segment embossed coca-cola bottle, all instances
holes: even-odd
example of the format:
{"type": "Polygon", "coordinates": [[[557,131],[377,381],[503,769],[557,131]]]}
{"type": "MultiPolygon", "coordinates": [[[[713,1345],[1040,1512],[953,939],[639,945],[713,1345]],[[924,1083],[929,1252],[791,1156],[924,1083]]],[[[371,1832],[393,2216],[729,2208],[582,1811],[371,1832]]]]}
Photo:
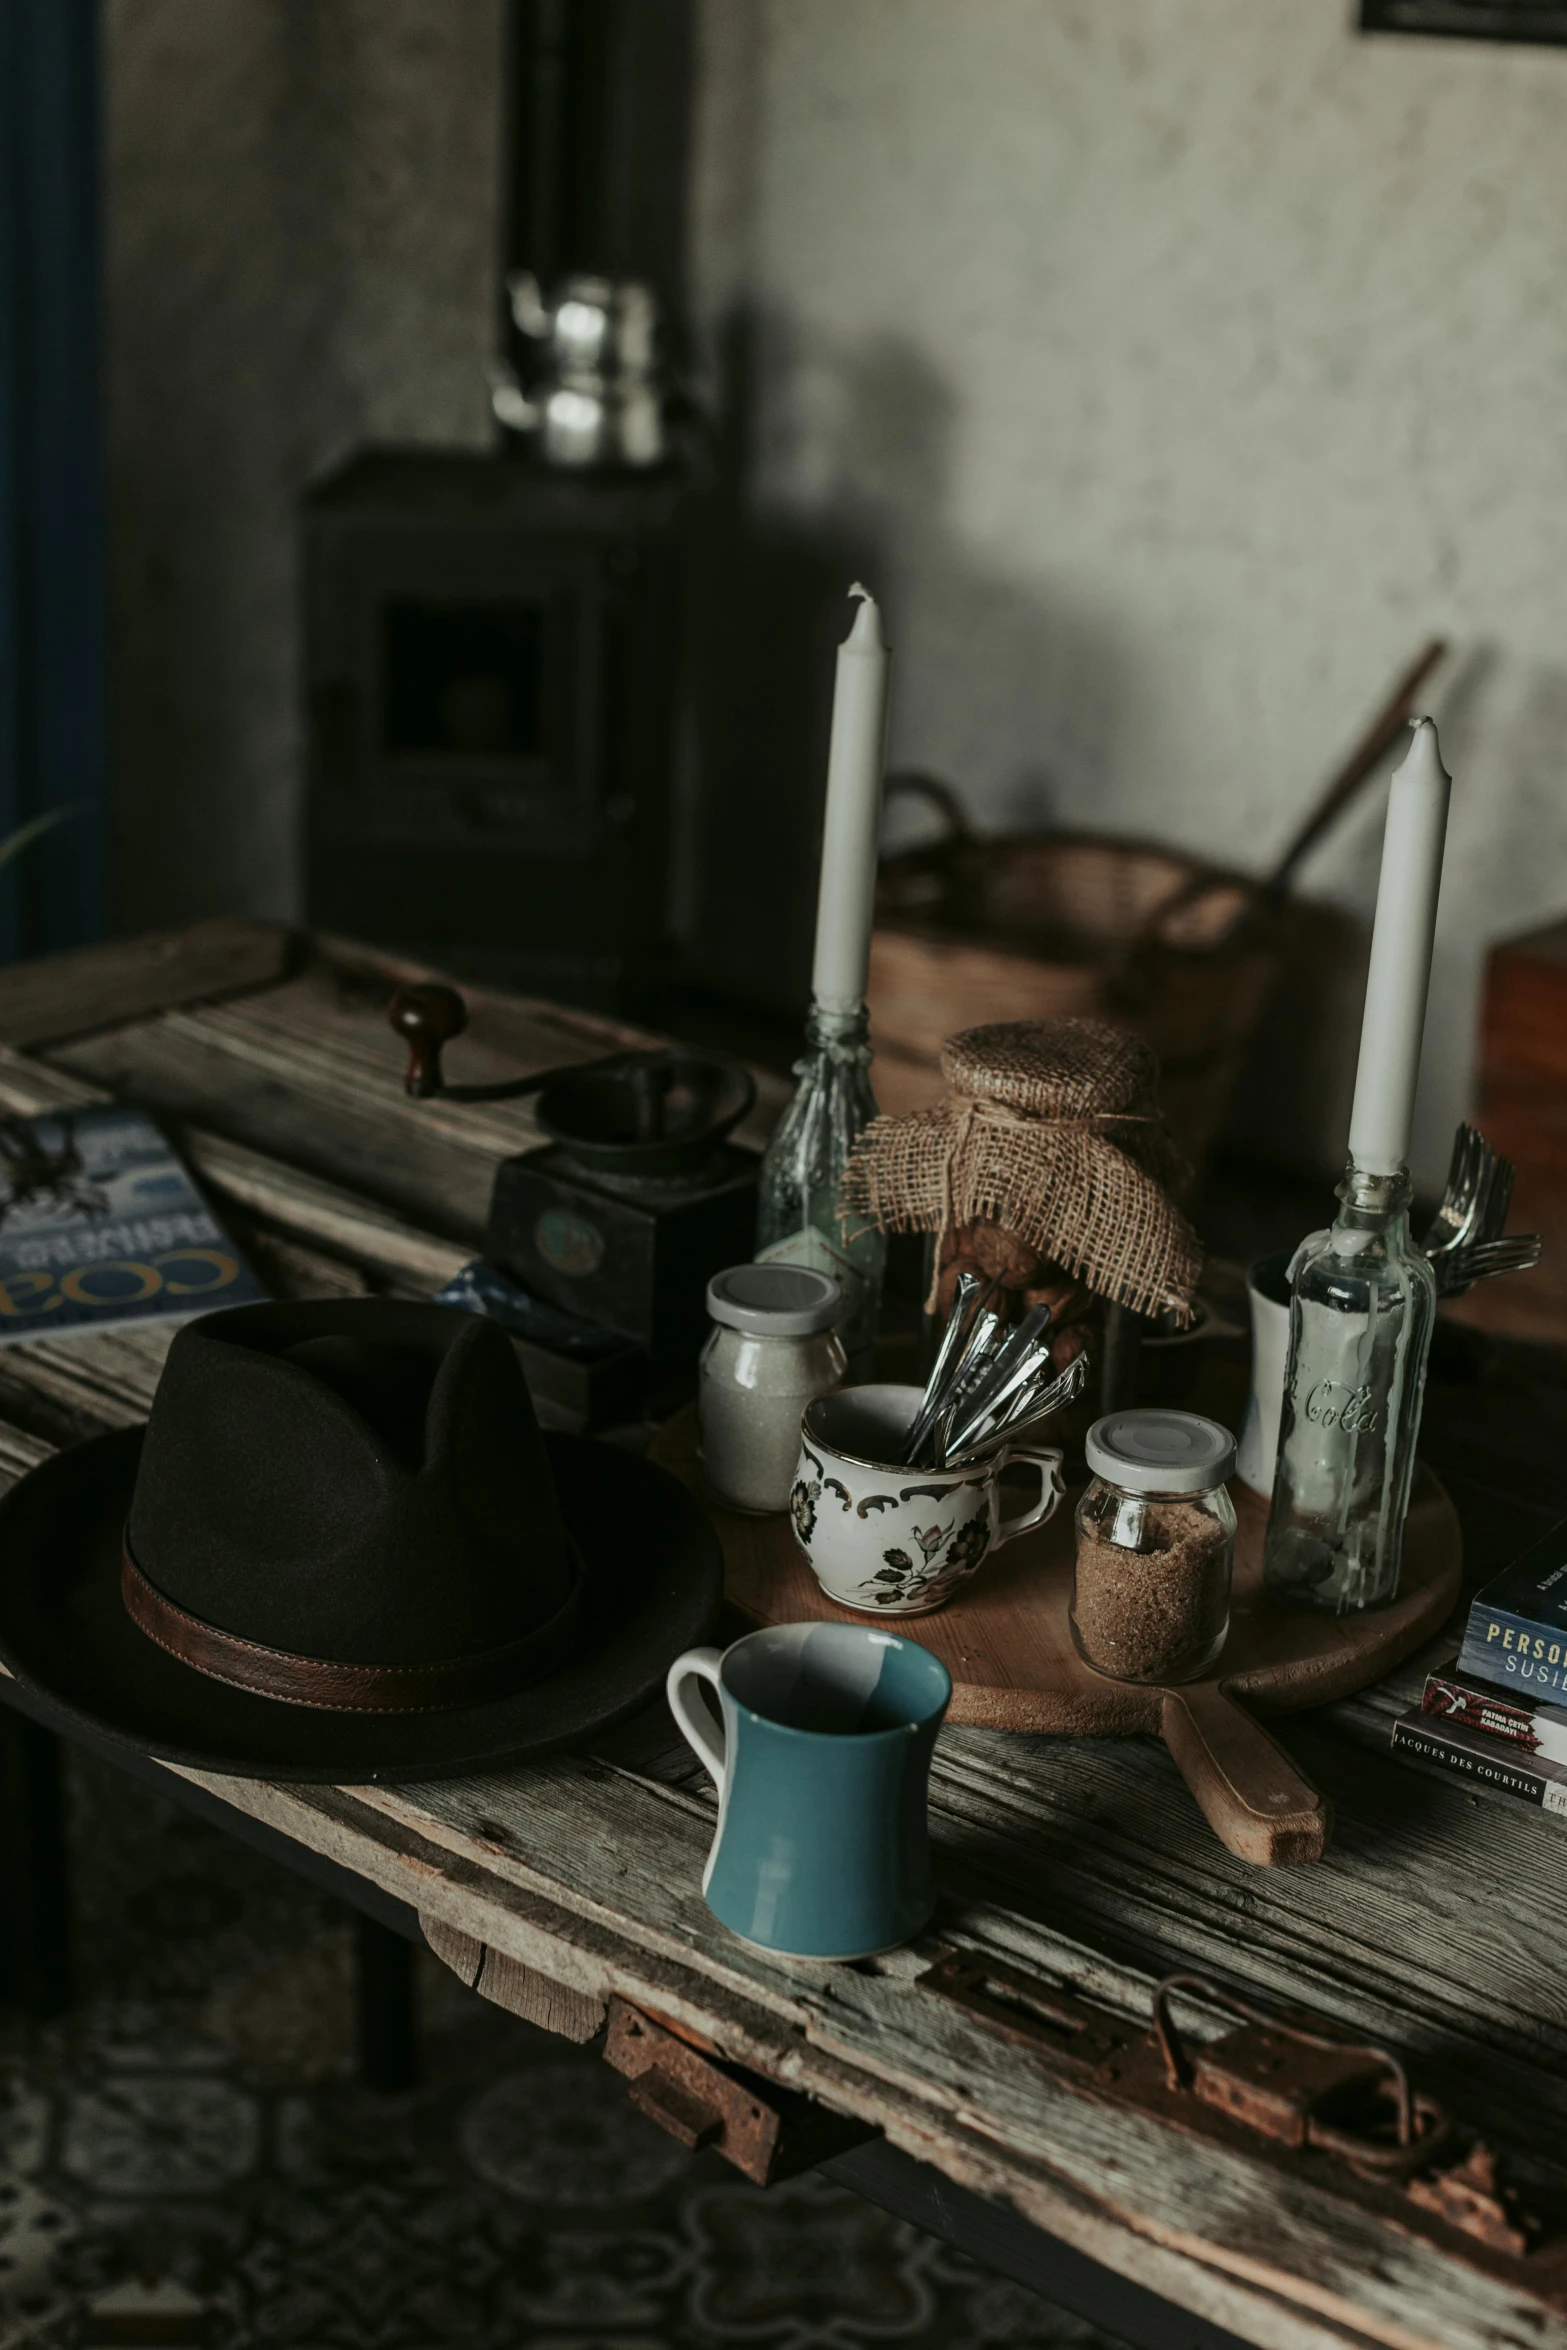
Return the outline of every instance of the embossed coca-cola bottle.
{"type": "Polygon", "coordinates": [[[1345,1177],[1338,1190],[1341,1211],[1330,1229],[1307,1236],[1293,1260],[1290,1334],[1274,1487],[1264,1553],[1264,1573],[1272,1589],[1340,1615],[1383,1604],[1397,1593],[1435,1302],[1434,1271],[1410,1237],[1407,1154],[1427,995],[1450,787],[1430,719],[1420,719],[1407,760],[1392,778],[1345,1177]]]}
{"type": "Polygon", "coordinates": [[[1351,1164],[1339,1189],[1340,1214],[1332,1227],[1303,1241],[1293,1266],[1290,1344],[1264,1571],[1274,1589],[1340,1614],[1383,1603],[1396,1595],[1435,1301],[1434,1271],[1409,1234],[1409,1174],[1376,1175],[1351,1164]]]}

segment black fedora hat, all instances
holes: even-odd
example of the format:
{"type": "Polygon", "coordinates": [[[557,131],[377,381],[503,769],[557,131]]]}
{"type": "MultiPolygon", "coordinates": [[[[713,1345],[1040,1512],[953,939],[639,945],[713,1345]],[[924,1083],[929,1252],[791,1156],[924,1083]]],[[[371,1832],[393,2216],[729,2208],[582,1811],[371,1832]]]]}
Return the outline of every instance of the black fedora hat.
{"type": "Polygon", "coordinates": [[[0,1661],[83,1723],[142,1752],[234,1775],[345,1782],[422,1777],[520,1759],[608,1725],[655,1694],[673,1657],[709,1632],[721,1598],[721,1560],[712,1531],[692,1498],[660,1469],[606,1445],[540,1433],[513,1348],[496,1325],[445,1307],[358,1300],[248,1307],[202,1317],[175,1334],[147,1426],[92,1439],[43,1463],[0,1500],[0,1661]]]}

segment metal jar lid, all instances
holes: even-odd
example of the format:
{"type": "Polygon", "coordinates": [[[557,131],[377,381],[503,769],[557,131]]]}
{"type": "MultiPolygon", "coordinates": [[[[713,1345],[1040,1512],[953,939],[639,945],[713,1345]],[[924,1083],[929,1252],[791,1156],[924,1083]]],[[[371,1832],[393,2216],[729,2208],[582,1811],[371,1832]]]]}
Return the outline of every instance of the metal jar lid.
{"type": "Polygon", "coordinates": [[[712,1276],[707,1289],[707,1309],[713,1321],[752,1336],[801,1337],[827,1330],[839,1322],[845,1299],[841,1283],[828,1273],[783,1263],[750,1263],[729,1268],[712,1276]]]}
{"type": "Polygon", "coordinates": [[[1184,1411],[1140,1407],[1108,1415],[1091,1425],[1085,1447],[1088,1467],[1096,1475],[1136,1494],[1190,1495],[1206,1492],[1224,1482],[1234,1469],[1236,1447],[1233,1435],[1212,1419],[1184,1411]]]}

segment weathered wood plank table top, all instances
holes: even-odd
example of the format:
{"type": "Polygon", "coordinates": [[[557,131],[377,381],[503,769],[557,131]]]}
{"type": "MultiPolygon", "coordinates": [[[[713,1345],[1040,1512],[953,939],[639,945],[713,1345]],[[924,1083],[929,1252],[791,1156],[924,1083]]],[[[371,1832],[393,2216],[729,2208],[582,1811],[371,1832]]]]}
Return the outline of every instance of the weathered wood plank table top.
{"type": "MultiPolygon", "coordinates": [[[[1340,2190],[1321,2162],[1294,2172],[1246,2143],[1221,2144],[1086,2093],[1060,2066],[936,1997],[917,1980],[943,1950],[971,1950],[1140,2019],[1156,1979],[1176,1967],[1217,1975],[1265,2003],[1291,2001],[1406,2056],[1420,2082],[1499,2145],[1559,2178],[1567,2102],[1567,1847],[1553,1822],[1391,1762],[1385,1725],[1420,1674],[1411,1666],[1390,1687],[1278,1727],[1338,1809],[1333,1846],[1308,1870],[1253,1870],[1216,1844],[1163,1750],[1150,1741],[1052,1740],[970,1728],[943,1734],[932,1787],[942,1907],[920,1946],[853,1967],[772,1962],[719,1929],[699,1897],[713,1805],[661,1713],[580,1752],[481,1779],[337,1790],[206,1780],[222,1799],[417,1907],[435,1946],[503,2001],[585,2039],[615,1993],[658,2013],[739,2064],[877,2126],[892,2143],[1188,2311],[1272,2350],[1375,2341],[1400,2347],[1567,2344],[1567,2314],[1542,2302],[1530,2260],[1485,2274],[1440,2228],[1417,2229],[1340,2190]]],[[[430,1294],[478,1245],[496,1163],[538,1139],[529,1104],[409,1103],[384,1002],[406,967],[371,952],[238,922],[0,973],[0,1112],[25,1113],[110,1090],[158,1109],[273,1285],[288,1294],[430,1294]]],[[[1562,1507],[1567,1382],[1545,1361],[1499,1347],[1432,1392],[1427,1446],[1459,1503],[1473,1572],[1484,1572],[1562,1507]]],[[[145,1414],[168,1338],[140,1331],[0,1349],[0,1472],[12,1478],[56,1446],[145,1414]]],[[[634,1032],[578,1012],[469,989],[472,1027],[450,1058],[453,1078],[495,1078],[610,1050],[634,1032]]]]}

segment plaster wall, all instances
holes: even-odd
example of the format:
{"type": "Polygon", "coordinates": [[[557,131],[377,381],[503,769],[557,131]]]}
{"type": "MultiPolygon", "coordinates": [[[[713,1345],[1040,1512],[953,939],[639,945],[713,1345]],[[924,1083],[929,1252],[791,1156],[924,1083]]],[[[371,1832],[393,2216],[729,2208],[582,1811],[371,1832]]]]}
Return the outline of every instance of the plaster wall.
{"type": "Polygon", "coordinates": [[[114,729],[122,925],[128,929],[232,909],[284,914],[298,910],[297,830],[302,761],[298,682],[298,500],[305,485],[366,440],[486,444],[489,435],[484,363],[493,345],[501,0],[106,0],[107,334],[114,729]]]}
{"type": "MultiPolygon", "coordinates": [[[[897,651],[891,758],[952,777],[986,827],[1057,822],[1156,835],[1261,870],[1396,675],[1433,631],[1455,647],[1433,705],[1457,782],[1419,1116],[1416,1172],[1438,1180],[1469,1086],[1479,970],[1488,941],[1567,910],[1567,430],[1567,51],[1355,35],[1343,0],[705,0],[694,282],[713,349],[725,321],[748,317],[759,341],[748,497],[761,520],[869,547],[897,651]]],[[[1307,868],[1308,890],[1366,911],[1374,898],[1382,799],[1376,791],[1307,868]]],[[[1308,1141],[1330,1163],[1343,1143],[1336,1109],[1308,1141]]]]}

